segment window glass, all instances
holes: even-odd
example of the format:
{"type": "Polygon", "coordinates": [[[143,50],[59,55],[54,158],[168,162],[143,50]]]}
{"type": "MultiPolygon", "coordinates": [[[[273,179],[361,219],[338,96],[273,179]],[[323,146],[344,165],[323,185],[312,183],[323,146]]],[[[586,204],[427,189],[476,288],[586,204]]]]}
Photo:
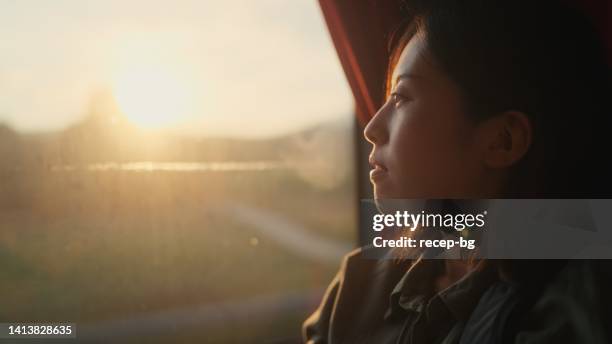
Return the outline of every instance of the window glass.
{"type": "Polygon", "coordinates": [[[78,338],[161,341],[253,342],[297,339],[301,321],[317,305],[322,291],[337,270],[340,259],[354,244],[356,227],[353,150],[353,101],[316,1],[244,0],[233,1],[77,0],[36,1],[24,0],[4,2],[0,17],[0,39],[3,43],[0,83],[0,293],[3,297],[0,322],[76,322],[78,338]]]}

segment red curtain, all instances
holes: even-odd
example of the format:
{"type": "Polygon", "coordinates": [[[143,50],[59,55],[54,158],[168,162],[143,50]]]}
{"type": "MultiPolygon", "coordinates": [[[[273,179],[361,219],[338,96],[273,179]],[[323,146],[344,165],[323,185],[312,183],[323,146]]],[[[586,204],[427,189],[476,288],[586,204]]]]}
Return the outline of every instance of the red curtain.
{"type": "Polygon", "coordinates": [[[355,98],[357,115],[361,124],[365,125],[380,106],[384,98],[384,86],[387,62],[388,60],[387,37],[397,24],[399,19],[399,1],[395,0],[319,0],[322,11],[349,83],[355,98]]]}

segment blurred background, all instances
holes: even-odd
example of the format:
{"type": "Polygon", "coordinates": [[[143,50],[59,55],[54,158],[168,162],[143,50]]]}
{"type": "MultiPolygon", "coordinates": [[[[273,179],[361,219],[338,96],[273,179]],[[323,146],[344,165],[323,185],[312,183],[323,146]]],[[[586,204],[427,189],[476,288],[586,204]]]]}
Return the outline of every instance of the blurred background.
{"type": "Polygon", "coordinates": [[[302,321],[318,304],[323,291],[337,270],[342,256],[354,246],[357,226],[353,100],[316,1],[250,0],[222,1],[93,0],[19,1],[0,0],[0,39],[3,43],[0,75],[0,293],[3,297],[0,322],[76,322],[78,339],[147,342],[296,342],[302,321]]]}

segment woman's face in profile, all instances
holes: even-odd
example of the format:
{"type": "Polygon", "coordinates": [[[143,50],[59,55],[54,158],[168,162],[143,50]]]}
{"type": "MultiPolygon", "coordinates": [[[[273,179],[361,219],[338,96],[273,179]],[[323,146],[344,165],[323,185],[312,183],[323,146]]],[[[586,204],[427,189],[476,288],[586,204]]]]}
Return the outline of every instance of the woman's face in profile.
{"type": "Polygon", "coordinates": [[[479,180],[485,170],[480,161],[477,144],[474,138],[475,125],[464,112],[464,106],[460,89],[445,74],[428,54],[425,39],[422,34],[417,34],[410,41],[401,54],[392,74],[390,94],[386,102],[373,117],[365,129],[364,134],[367,140],[373,144],[370,162],[373,168],[370,174],[376,199],[407,198],[474,198],[479,196],[479,180]]]}

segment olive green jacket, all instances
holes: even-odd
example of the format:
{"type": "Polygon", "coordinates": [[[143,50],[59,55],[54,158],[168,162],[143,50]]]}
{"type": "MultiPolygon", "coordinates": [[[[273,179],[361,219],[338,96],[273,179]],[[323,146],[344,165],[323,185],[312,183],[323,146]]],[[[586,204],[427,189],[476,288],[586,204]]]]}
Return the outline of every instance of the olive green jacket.
{"type": "Polygon", "coordinates": [[[611,343],[612,313],[612,264],[608,261],[596,261],[576,260],[567,262],[534,297],[527,297],[532,287],[528,281],[522,285],[501,280],[492,265],[472,271],[459,281],[439,293],[432,293],[434,279],[443,267],[443,261],[420,259],[413,261],[376,260],[365,258],[364,250],[359,249],[346,256],[338,273],[330,285],[318,309],[304,322],[302,335],[305,343],[311,344],[368,343],[434,343],[438,344],[465,343],[611,343]]]}

